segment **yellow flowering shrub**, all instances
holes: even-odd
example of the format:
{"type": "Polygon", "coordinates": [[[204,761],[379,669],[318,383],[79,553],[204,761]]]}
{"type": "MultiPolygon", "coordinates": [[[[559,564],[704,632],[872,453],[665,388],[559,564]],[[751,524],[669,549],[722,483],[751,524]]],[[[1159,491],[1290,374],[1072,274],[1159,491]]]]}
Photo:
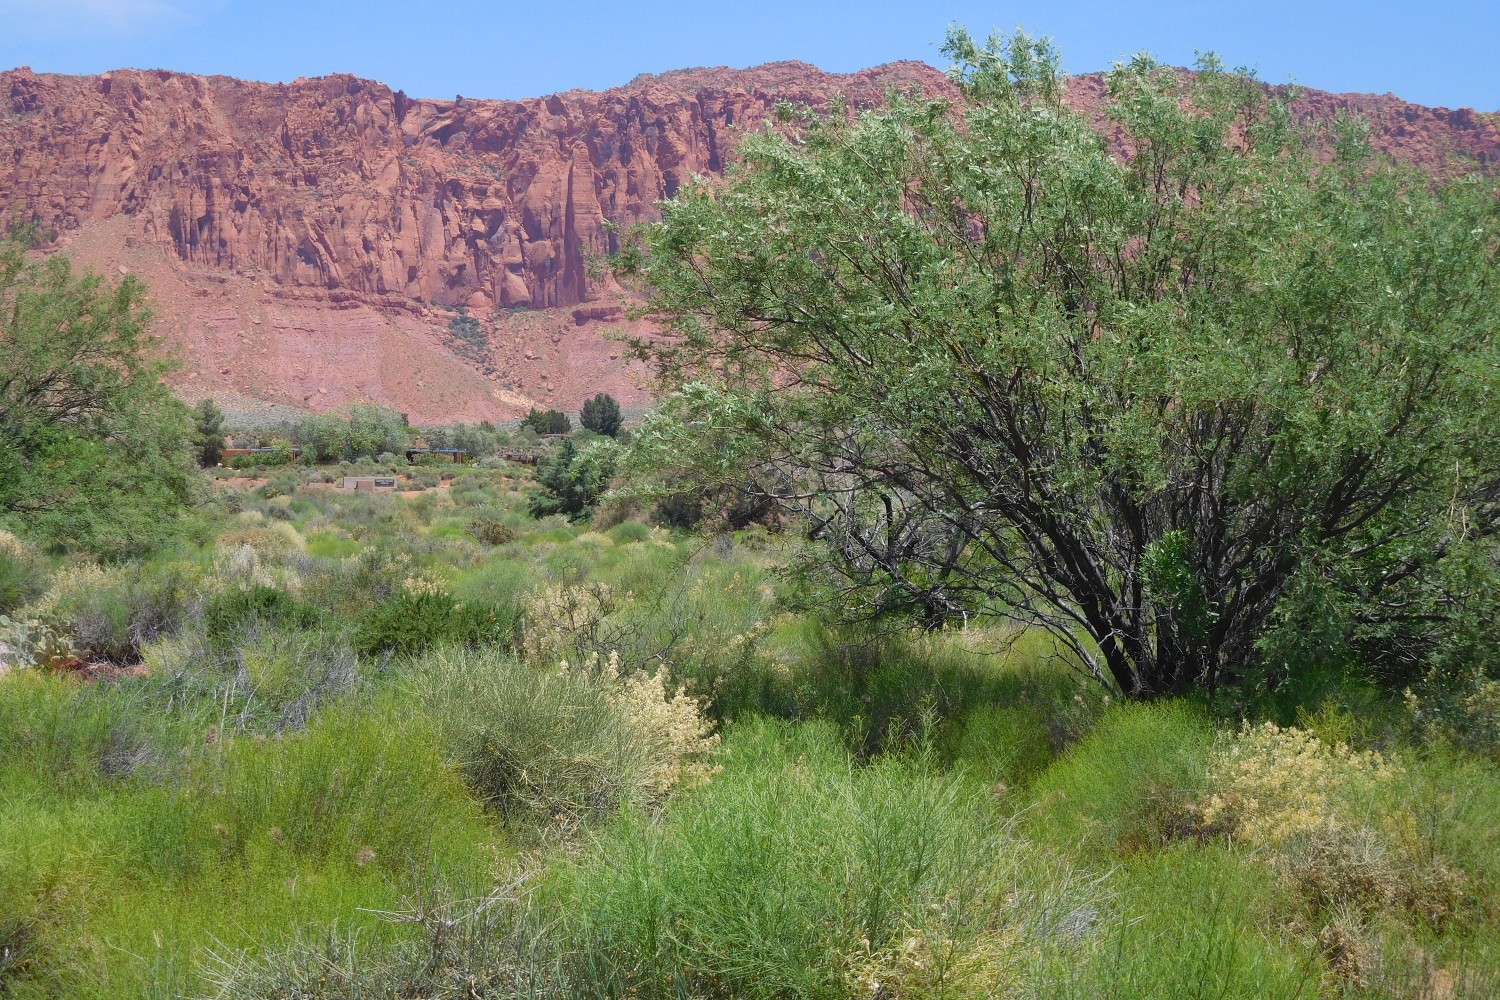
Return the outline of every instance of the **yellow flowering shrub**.
{"type": "Polygon", "coordinates": [[[998,995],[1018,988],[1024,947],[1016,928],[985,931],[977,935],[957,935],[908,923],[905,932],[897,935],[883,948],[874,948],[864,939],[854,951],[843,956],[844,976],[849,995],[873,998],[962,998],[998,995]]]}
{"type": "Polygon", "coordinates": [[[415,597],[436,596],[448,593],[445,583],[431,574],[419,572],[408,576],[403,580],[402,587],[405,592],[415,597]]]}
{"type": "MultiPolygon", "coordinates": [[[[595,582],[586,584],[565,584],[542,587],[527,595],[522,602],[524,626],[521,641],[521,651],[526,659],[535,664],[555,663],[571,655],[583,656],[600,648],[601,632],[606,620],[622,603],[612,588],[606,584],[595,582]]],[[[623,599],[628,602],[630,595],[625,594],[623,599]]]]}
{"type": "Polygon", "coordinates": [[[1398,775],[1400,770],[1377,753],[1352,750],[1346,743],[1328,744],[1307,730],[1267,723],[1246,727],[1216,753],[1210,765],[1210,787],[1215,790],[1199,807],[1201,819],[1209,827],[1228,827],[1238,839],[1252,845],[1278,846],[1295,836],[1316,831],[1338,821],[1343,805],[1369,794],[1398,775]]]}
{"type": "MultiPolygon", "coordinates": [[[[579,669],[598,676],[604,683],[607,696],[643,759],[642,785],[648,799],[657,802],[678,786],[696,784],[712,774],[705,757],[720,741],[711,721],[704,715],[702,702],[680,690],[672,694],[668,689],[665,669],[620,674],[618,653],[612,652],[604,659],[593,653],[579,669]]],[[[560,665],[565,672],[571,669],[565,661],[560,665]]]]}

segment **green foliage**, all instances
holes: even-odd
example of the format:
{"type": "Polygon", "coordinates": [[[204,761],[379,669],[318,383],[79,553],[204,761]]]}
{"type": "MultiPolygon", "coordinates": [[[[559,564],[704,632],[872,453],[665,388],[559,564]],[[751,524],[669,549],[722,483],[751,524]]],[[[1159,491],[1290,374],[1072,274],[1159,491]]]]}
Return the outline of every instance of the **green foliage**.
{"type": "Polygon", "coordinates": [[[219,464],[224,448],[224,416],[211,397],[205,397],[194,407],[194,433],[193,444],[199,465],[206,468],[219,464]]]}
{"type": "MultiPolygon", "coordinates": [[[[697,539],[618,519],[592,528],[527,518],[522,470],[459,469],[453,487],[418,497],[309,490],[271,500],[223,486],[159,555],[118,565],[52,556],[0,534],[0,580],[13,578],[24,624],[145,670],[8,670],[0,679],[0,995],[22,998],[297,997],[813,997],[840,1000],[1012,997],[1488,998],[1500,987],[1500,771],[1493,756],[1496,701],[1481,621],[1400,699],[1365,674],[1358,651],[1265,693],[1116,705],[1054,634],[986,621],[928,632],[835,628],[798,610],[808,577],[788,572],[807,540],[754,528],[697,539]],[[1387,778],[1352,780],[1368,770],[1340,741],[1384,754],[1387,778]],[[1298,732],[1240,725],[1240,712],[1297,721],[1298,732]],[[503,549],[483,544],[484,524],[507,529],[503,549]]],[[[1141,584],[1184,621],[1197,598],[1187,537],[1168,532],[1147,549],[1141,584]]],[[[30,647],[0,620],[0,655],[13,667],[30,647]]],[[[739,487],[705,489],[716,522],[739,487]]]]}
{"type": "Polygon", "coordinates": [[[831,728],[756,722],[738,729],[728,744],[723,770],[706,788],[682,800],[661,822],[635,821],[564,866],[557,903],[567,939],[582,953],[577,964],[611,972],[614,994],[653,998],[715,994],[748,997],[849,997],[871,994],[878,984],[902,984],[898,995],[920,997],[1002,995],[1013,985],[1021,953],[1000,943],[1029,925],[1040,931],[1078,904],[1065,889],[1048,898],[1014,890],[1016,876],[1029,866],[1024,846],[1007,836],[982,787],[958,775],[941,774],[921,750],[889,757],[868,768],[854,768],[831,728]]]}
{"type": "Polygon", "coordinates": [[[242,587],[232,587],[214,593],[204,605],[202,613],[203,633],[210,647],[222,651],[229,649],[252,624],[266,624],[284,627],[311,628],[317,625],[319,616],[315,607],[298,600],[279,588],[260,584],[242,587]]]}
{"type": "Polygon", "coordinates": [[[11,535],[0,533],[0,614],[10,613],[42,593],[46,585],[46,568],[39,554],[33,549],[11,535]]]}
{"type": "Polygon", "coordinates": [[[574,520],[587,516],[607,490],[615,474],[618,460],[618,446],[608,439],[596,441],[580,449],[569,439],[563,441],[562,446],[538,467],[537,480],[543,491],[534,496],[531,503],[532,516],[540,518],[554,514],[563,514],[574,520]]]}
{"type": "Polygon", "coordinates": [[[1500,479],[1500,356],[1499,203],[1482,175],[1442,182],[1392,164],[1369,147],[1365,126],[1347,117],[1319,126],[1251,77],[1207,59],[1190,75],[1138,57],[1108,75],[1109,141],[1067,104],[1056,52],[1024,35],[980,45],[958,30],[948,40],[964,105],[904,99],[852,117],[783,111],[782,127],[748,139],[730,184],[687,186],[622,259],[622,273],[639,277],[674,336],[638,345],[677,392],[635,438],[633,468],[661,491],[738,482],[761,490],[823,543],[812,573],[833,617],[905,619],[927,627],[989,614],[1048,627],[1110,688],[1140,697],[1236,682],[1272,686],[1328,660],[1358,664],[1398,683],[1437,663],[1495,648],[1500,479]]]}
{"type": "Polygon", "coordinates": [[[1130,851],[1160,847],[1189,832],[1188,806],[1206,787],[1208,758],[1213,745],[1213,730],[1206,717],[1188,705],[1171,701],[1149,706],[1123,705],[1111,708],[1089,735],[1065,754],[1038,779],[1031,793],[1040,806],[1030,820],[1033,830],[1051,842],[1097,851],[1130,851]]]}
{"type": "Polygon", "coordinates": [[[623,419],[618,402],[608,393],[600,393],[584,402],[580,414],[581,425],[586,429],[608,437],[617,437],[623,426],[623,419]]]}
{"type": "Polygon", "coordinates": [[[380,454],[403,452],[408,444],[406,421],[402,414],[371,404],[352,404],[345,416],[315,415],[307,417],[294,429],[294,440],[302,448],[305,461],[321,463],[367,459],[380,454]]]}
{"type": "MultiPolygon", "coordinates": [[[[439,449],[456,448],[465,451],[471,459],[476,460],[495,456],[502,446],[509,443],[510,435],[486,421],[476,424],[458,423],[443,427],[424,428],[420,435],[430,447],[439,449]]],[[[449,464],[448,456],[432,456],[426,459],[434,464],[449,464]]]]}
{"type": "Polygon", "coordinates": [[[0,440],[0,516],[40,541],[116,557],[144,551],[164,541],[192,495],[186,411],[161,380],[170,367],[147,330],[150,319],[143,286],[131,276],[111,290],[94,274],[75,275],[67,258],[57,254],[39,262],[28,257],[28,233],[23,232],[0,239],[0,440]]]}
{"type": "Polygon", "coordinates": [[[566,434],[572,430],[572,422],[566,413],[553,409],[543,411],[534,407],[521,419],[521,429],[530,429],[539,434],[566,434]]]}
{"type": "Polygon", "coordinates": [[[1248,861],[1222,850],[1201,851],[1180,846],[1161,854],[1140,857],[1122,868],[1110,886],[1119,902],[1098,928],[1080,927],[1085,936],[1081,953],[1070,962],[1054,964],[1037,977],[1033,996],[1073,1000],[1109,996],[1162,1000],[1222,998],[1226,1000],[1312,1000],[1341,993],[1325,993],[1320,989],[1321,957],[1312,943],[1277,931],[1276,908],[1285,898],[1273,879],[1248,861]]]}
{"type": "Polygon", "coordinates": [[[648,526],[638,521],[625,521],[611,528],[608,533],[609,537],[618,545],[623,545],[646,541],[651,537],[651,532],[648,526]]]}
{"type": "Polygon", "coordinates": [[[448,593],[425,582],[405,587],[361,616],[356,625],[355,645],[363,655],[414,655],[435,647],[452,644],[463,646],[503,645],[508,642],[514,627],[514,613],[512,609],[456,600],[448,593]]]}

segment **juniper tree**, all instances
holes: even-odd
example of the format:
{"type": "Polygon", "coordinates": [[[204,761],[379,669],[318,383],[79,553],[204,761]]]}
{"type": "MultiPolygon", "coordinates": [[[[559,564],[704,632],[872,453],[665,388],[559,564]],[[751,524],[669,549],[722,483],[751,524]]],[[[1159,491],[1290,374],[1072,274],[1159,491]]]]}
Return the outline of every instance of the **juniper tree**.
{"type": "Polygon", "coordinates": [[[596,433],[610,437],[618,436],[623,424],[621,409],[617,401],[608,393],[600,393],[584,402],[580,414],[580,421],[583,427],[596,433]]]}
{"type": "Polygon", "coordinates": [[[224,415],[212,398],[204,397],[194,409],[194,432],[193,443],[199,465],[206,468],[217,465],[222,458],[225,442],[223,430],[224,424],[224,415]]]}

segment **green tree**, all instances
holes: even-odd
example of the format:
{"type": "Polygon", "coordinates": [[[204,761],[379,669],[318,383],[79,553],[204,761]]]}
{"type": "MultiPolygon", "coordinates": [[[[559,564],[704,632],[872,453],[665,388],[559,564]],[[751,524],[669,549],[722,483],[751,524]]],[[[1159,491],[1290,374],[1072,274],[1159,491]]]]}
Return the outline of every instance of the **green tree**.
{"type": "Polygon", "coordinates": [[[224,415],[212,398],[204,397],[194,409],[194,432],[193,445],[200,466],[205,468],[217,465],[221,460],[226,440],[223,433],[224,415]]]}
{"type": "Polygon", "coordinates": [[[295,429],[294,440],[301,449],[303,461],[310,463],[326,463],[339,461],[349,453],[348,423],[336,417],[327,415],[310,415],[302,420],[295,429]]]}
{"type": "Polygon", "coordinates": [[[572,422],[567,414],[554,408],[543,411],[533,407],[521,421],[521,428],[530,428],[539,434],[566,434],[572,430],[572,422]]]}
{"type": "Polygon", "coordinates": [[[600,393],[584,402],[580,414],[580,422],[585,429],[613,438],[619,434],[623,424],[623,420],[619,404],[612,396],[606,393],[600,393]]]}
{"type": "Polygon", "coordinates": [[[537,479],[543,490],[531,498],[530,511],[535,518],[561,513],[575,520],[587,516],[599,499],[608,489],[615,475],[618,462],[618,446],[611,440],[598,440],[582,449],[578,448],[572,439],[565,439],[560,448],[538,467],[537,479]]]}
{"type": "Polygon", "coordinates": [[[1469,175],[1443,184],[1375,156],[1361,122],[1304,123],[1281,94],[1207,59],[1190,75],[1139,58],[1109,74],[1108,139],[1067,106],[1055,51],[1023,36],[980,45],[958,30],[949,39],[962,106],[896,97],[885,110],[821,117],[782,109],[781,126],[742,145],[743,165],[724,186],[689,185],[623,256],[620,273],[641,279],[672,337],[636,348],[678,392],[637,438],[636,463],[665,480],[686,471],[709,483],[753,479],[825,543],[817,577],[838,591],[830,605],[857,617],[910,616],[929,626],[985,614],[1052,631],[1100,681],[1136,697],[1285,673],[1310,659],[1364,663],[1397,678],[1457,649],[1493,650],[1500,491],[1500,372],[1495,335],[1500,322],[1499,207],[1492,179],[1469,175]]]}
{"type": "Polygon", "coordinates": [[[405,416],[396,412],[373,404],[354,404],[350,408],[347,420],[347,457],[375,456],[384,453],[396,453],[404,450],[408,442],[405,416]]]}
{"type": "Polygon", "coordinates": [[[150,548],[171,531],[175,516],[190,500],[192,480],[187,412],[161,381],[171,366],[150,334],[144,286],[131,276],[112,289],[93,273],[75,274],[67,258],[57,254],[39,262],[28,257],[29,234],[23,231],[0,241],[0,516],[31,536],[113,557],[150,548]]]}
{"type": "Polygon", "coordinates": [[[405,415],[373,404],[354,404],[349,409],[347,416],[327,415],[309,415],[296,426],[294,439],[303,452],[303,459],[308,462],[325,463],[403,452],[409,440],[405,415]]]}

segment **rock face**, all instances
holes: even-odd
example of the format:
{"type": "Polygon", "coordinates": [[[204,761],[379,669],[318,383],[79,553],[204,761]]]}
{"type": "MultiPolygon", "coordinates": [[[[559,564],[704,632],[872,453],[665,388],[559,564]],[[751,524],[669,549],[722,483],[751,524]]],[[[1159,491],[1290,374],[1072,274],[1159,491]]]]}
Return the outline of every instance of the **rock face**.
{"type": "Polygon", "coordinates": [[[652,217],[655,205],[693,174],[720,172],[736,127],[761,121],[776,99],[787,97],[821,103],[836,91],[866,103],[879,99],[886,83],[911,82],[945,90],[942,74],[920,64],[896,65],[849,77],[833,77],[795,63],[735,74],[685,73],[646,78],[605,93],[576,92],[518,102],[413,100],[382,85],[344,75],[277,85],[160,72],[120,71],[97,77],[37,76],[24,69],[0,74],[0,93],[8,103],[0,131],[0,206],[19,207],[49,227],[68,232],[96,220],[128,215],[135,240],[168,248],[183,261],[237,273],[259,273],[288,288],[314,288],[379,306],[567,307],[593,297],[586,259],[610,248],[605,219],[627,224],[652,217]]]}
{"type": "MultiPolygon", "coordinates": [[[[152,285],[165,332],[185,358],[178,386],[187,398],[213,393],[325,410],[359,398],[385,402],[422,419],[505,417],[534,402],[570,406],[603,388],[632,401],[644,396],[599,330],[621,325],[617,290],[589,276],[589,259],[614,247],[606,220],[626,225],[655,217],[655,206],[693,175],[720,173],[741,129],[756,127],[779,99],[821,104],[840,94],[857,106],[877,103],[889,86],[951,95],[946,77],[922,63],[900,63],[841,77],[798,63],[779,63],[744,71],[695,70],[645,77],[604,93],[578,91],[525,101],[421,100],[348,75],[274,85],[156,71],[119,71],[91,78],[0,72],[0,213],[37,221],[83,261],[106,272],[139,271],[152,285]],[[477,342],[459,351],[448,329],[458,306],[483,319],[477,342]]],[[[1302,101],[1309,115],[1358,110],[1377,122],[1378,144],[1400,157],[1435,168],[1455,154],[1490,164],[1500,159],[1500,127],[1495,116],[1420,107],[1391,98],[1310,93],[1302,101]]],[[[1097,107],[1102,85],[1097,77],[1080,77],[1070,87],[1077,104],[1097,107]]]]}

